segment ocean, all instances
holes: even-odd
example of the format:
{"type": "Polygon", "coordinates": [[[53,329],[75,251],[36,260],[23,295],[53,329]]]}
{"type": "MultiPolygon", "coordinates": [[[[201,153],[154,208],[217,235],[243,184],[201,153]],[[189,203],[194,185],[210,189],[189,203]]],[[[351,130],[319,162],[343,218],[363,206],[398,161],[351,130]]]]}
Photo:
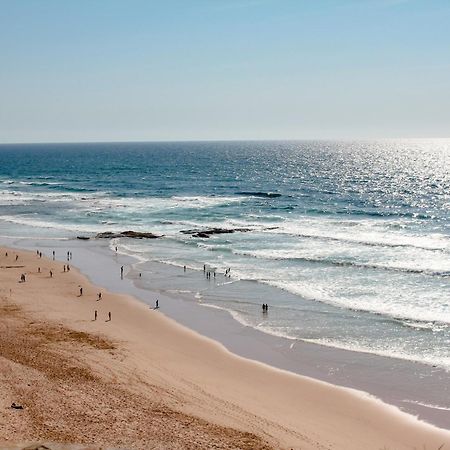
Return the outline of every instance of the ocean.
{"type": "Polygon", "coordinates": [[[387,140],[379,141],[353,141],[200,142],[0,145],[0,236],[74,240],[77,236],[94,237],[98,232],[130,230],[152,232],[163,237],[156,239],[117,238],[110,241],[110,249],[136,258],[133,270],[145,274],[156,262],[187,270],[196,276],[185,278],[154,276],[149,282],[152,288],[177,295],[208,307],[227,310],[238,322],[267,333],[326,346],[422,362],[450,370],[450,140],[387,140]],[[218,276],[205,285],[203,277],[203,265],[216,269],[218,276]],[[214,228],[230,231],[222,234],[196,235],[214,228]],[[269,304],[269,314],[261,314],[261,304],[269,304]],[[222,275],[230,267],[230,278],[222,275]]]}

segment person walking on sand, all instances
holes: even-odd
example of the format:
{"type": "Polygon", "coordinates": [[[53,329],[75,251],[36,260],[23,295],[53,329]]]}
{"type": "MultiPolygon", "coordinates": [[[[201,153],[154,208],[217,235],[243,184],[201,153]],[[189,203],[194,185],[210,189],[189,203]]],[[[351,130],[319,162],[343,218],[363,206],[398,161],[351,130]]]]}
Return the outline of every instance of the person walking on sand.
{"type": "Polygon", "coordinates": [[[37,272],[40,273],[41,271],[40,267],[38,267],[37,272]]]}
{"type": "Polygon", "coordinates": [[[66,265],[64,265],[63,268],[63,272],[66,272],[66,265]]]}
{"type": "Polygon", "coordinates": [[[53,276],[53,273],[51,269],[49,273],[50,274],[50,278],[54,277],[53,276]]]}
{"type": "Polygon", "coordinates": [[[16,255],[15,261],[17,261],[19,257],[19,255],[16,255]]]}
{"type": "Polygon", "coordinates": [[[67,263],[66,270],[67,268],[67,272],[70,271],[70,267],[67,263]]]}
{"type": "Polygon", "coordinates": [[[111,312],[108,312],[108,321],[111,321],[111,312]]]}
{"type": "Polygon", "coordinates": [[[156,304],[155,309],[158,309],[159,307],[159,301],[160,300],[156,299],[156,304]]]}
{"type": "Polygon", "coordinates": [[[97,301],[101,300],[102,296],[102,293],[100,292],[98,293],[98,297],[97,301]]]}
{"type": "Polygon", "coordinates": [[[84,288],[80,287],[79,292],[80,292],[79,296],[82,296],[83,294],[83,289],[84,288]]]}
{"type": "Polygon", "coordinates": [[[94,313],[94,321],[98,320],[97,319],[97,313],[98,315],[97,310],[95,310],[94,313]]]}
{"type": "Polygon", "coordinates": [[[120,269],[121,273],[121,279],[123,279],[123,274],[124,268],[122,265],[120,269]]]}

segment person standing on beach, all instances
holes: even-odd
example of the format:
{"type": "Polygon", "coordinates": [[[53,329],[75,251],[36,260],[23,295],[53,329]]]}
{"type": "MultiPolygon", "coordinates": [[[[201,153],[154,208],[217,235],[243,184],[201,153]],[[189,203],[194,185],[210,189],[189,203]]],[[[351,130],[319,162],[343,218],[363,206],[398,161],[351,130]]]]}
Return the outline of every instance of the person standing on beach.
{"type": "Polygon", "coordinates": [[[67,255],[67,260],[68,262],[70,257],[70,253],[68,250],[67,255]]]}
{"type": "Polygon", "coordinates": [[[111,321],[111,312],[108,312],[108,320],[111,321]]]}
{"type": "Polygon", "coordinates": [[[53,273],[51,269],[49,273],[50,273],[50,278],[54,277],[53,276],[53,273]]]}
{"type": "Polygon", "coordinates": [[[41,272],[40,267],[38,267],[37,272],[40,273],[41,272]]]}
{"type": "Polygon", "coordinates": [[[98,293],[98,297],[97,301],[101,300],[102,296],[102,293],[100,292],[98,293]]]}
{"type": "Polygon", "coordinates": [[[81,293],[78,295],[82,296],[83,292],[83,288],[81,286],[79,292],[81,293]]]}
{"type": "Polygon", "coordinates": [[[95,310],[94,313],[94,321],[98,320],[97,319],[97,310],[95,310]]]}
{"type": "Polygon", "coordinates": [[[123,274],[124,268],[122,265],[120,270],[121,272],[121,279],[123,279],[123,274]]]}
{"type": "Polygon", "coordinates": [[[20,256],[16,255],[15,261],[17,261],[19,257],[20,256]]]}
{"type": "Polygon", "coordinates": [[[155,309],[158,309],[159,307],[159,301],[160,300],[156,299],[156,304],[155,309]]]}
{"type": "Polygon", "coordinates": [[[67,263],[66,269],[67,267],[67,272],[70,271],[70,267],[67,263]]]}
{"type": "Polygon", "coordinates": [[[63,272],[66,272],[66,265],[64,265],[63,268],[63,272]]]}
{"type": "Polygon", "coordinates": [[[52,252],[53,260],[55,260],[55,251],[52,252]]]}

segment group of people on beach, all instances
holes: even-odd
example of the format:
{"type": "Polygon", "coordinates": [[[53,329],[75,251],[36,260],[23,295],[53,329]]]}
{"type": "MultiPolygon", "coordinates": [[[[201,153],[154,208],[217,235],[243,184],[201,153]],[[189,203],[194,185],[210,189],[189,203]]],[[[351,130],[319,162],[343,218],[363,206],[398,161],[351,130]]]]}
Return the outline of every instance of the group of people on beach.
{"type": "MultiPolygon", "coordinates": [[[[211,279],[211,274],[212,272],[214,279],[216,276],[216,269],[207,267],[205,263],[203,266],[203,271],[206,276],[207,279],[211,279]]],[[[224,273],[224,276],[227,277],[231,277],[230,273],[231,269],[232,268],[227,268],[224,273]]],[[[186,272],[186,266],[184,266],[184,272],[186,272]]]]}
{"type": "MultiPolygon", "coordinates": [[[[70,272],[70,264],[63,264],[63,272],[70,272]]],[[[72,252],[67,250],[67,261],[72,260],[72,252]]],[[[79,285],[79,297],[83,296],[83,287],[79,285]]],[[[97,295],[97,301],[100,301],[102,298],[102,294],[100,291],[97,295]]],[[[42,252],[37,249],[36,253],[39,258],[42,258],[42,252]]],[[[98,312],[96,309],[94,312],[94,321],[96,321],[98,316],[98,312]]],[[[21,282],[25,282],[26,280],[25,274],[21,274],[21,282]]],[[[108,312],[108,319],[105,321],[111,321],[112,317],[111,312],[108,312]]],[[[55,260],[56,258],[56,253],[53,249],[52,254],[52,259],[55,260]]],[[[53,270],[49,270],[50,278],[53,278],[53,270]]],[[[121,275],[123,279],[123,265],[121,268],[121,275]]],[[[41,273],[41,269],[39,266],[36,272],[41,273]]],[[[16,260],[18,259],[18,255],[16,255],[16,260]]],[[[6,257],[8,254],[6,251],[6,257]]]]}
{"type": "MultiPolygon", "coordinates": [[[[204,264],[203,267],[203,271],[206,276],[207,280],[211,278],[211,271],[214,275],[214,279],[216,277],[216,273],[215,269],[209,270],[211,269],[208,269],[206,264],[204,264]]],[[[269,309],[269,305],[265,303],[262,304],[262,309],[263,313],[267,314],[269,309]]],[[[231,273],[231,268],[227,268],[224,273],[224,277],[231,277],[230,271],[231,273]]],[[[184,268],[186,267],[185,265],[184,268]]]]}

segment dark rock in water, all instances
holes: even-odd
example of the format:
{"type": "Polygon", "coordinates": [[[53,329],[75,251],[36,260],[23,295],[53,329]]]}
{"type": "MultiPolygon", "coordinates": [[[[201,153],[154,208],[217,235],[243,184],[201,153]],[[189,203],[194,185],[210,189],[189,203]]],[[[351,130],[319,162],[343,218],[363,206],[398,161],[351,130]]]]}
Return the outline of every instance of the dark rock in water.
{"type": "Polygon", "coordinates": [[[271,192],[250,192],[244,191],[242,192],[236,192],[237,195],[243,195],[255,197],[270,198],[277,198],[282,196],[282,194],[271,192]]]}
{"type": "Polygon", "coordinates": [[[100,233],[99,233],[94,237],[99,238],[111,238],[118,237],[120,234],[115,233],[111,232],[102,232],[100,233]]]}
{"type": "Polygon", "coordinates": [[[189,234],[193,237],[204,238],[208,238],[212,235],[219,234],[228,234],[236,232],[248,232],[252,230],[248,228],[236,228],[232,229],[216,228],[210,228],[212,229],[200,230],[196,229],[186,230],[179,231],[184,234],[189,234]]]}
{"type": "Polygon", "coordinates": [[[110,232],[102,232],[97,234],[95,238],[103,238],[108,239],[124,237],[140,239],[145,238],[150,239],[154,239],[162,237],[149,232],[139,232],[128,230],[130,231],[125,231],[116,233],[110,232]]]}
{"type": "Polygon", "coordinates": [[[197,233],[192,234],[193,237],[205,238],[209,238],[210,236],[209,234],[201,232],[197,233]]]}
{"type": "Polygon", "coordinates": [[[82,240],[89,240],[90,238],[91,237],[81,236],[77,236],[77,239],[82,240]]]}

